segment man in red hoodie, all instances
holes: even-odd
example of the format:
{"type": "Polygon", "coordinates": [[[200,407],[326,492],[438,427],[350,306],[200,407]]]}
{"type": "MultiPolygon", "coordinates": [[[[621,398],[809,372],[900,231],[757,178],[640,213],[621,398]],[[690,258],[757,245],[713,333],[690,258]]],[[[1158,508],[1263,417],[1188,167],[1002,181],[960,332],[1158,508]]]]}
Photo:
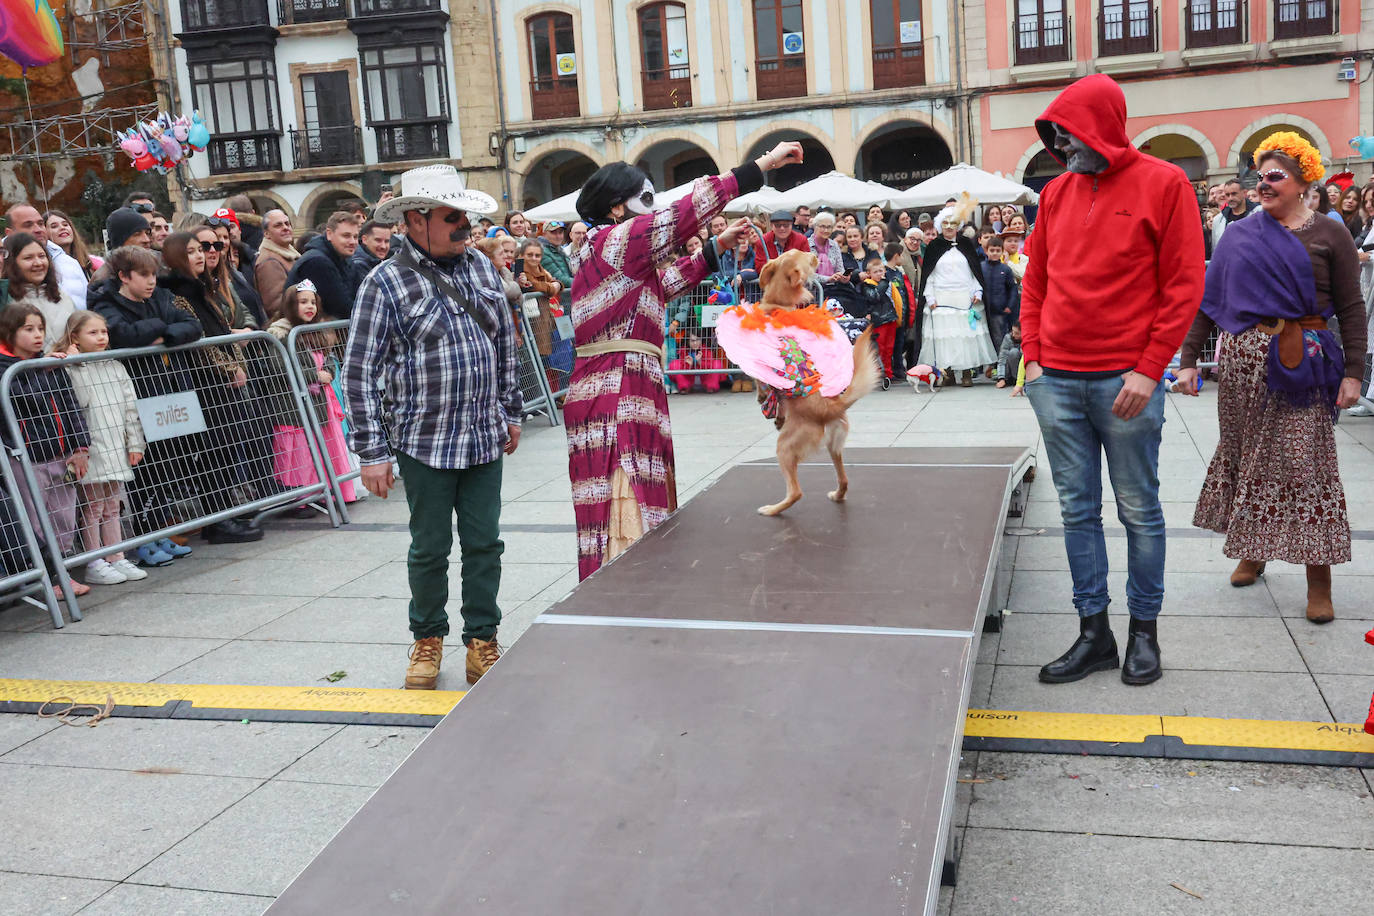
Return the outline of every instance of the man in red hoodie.
{"type": "Polygon", "coordinates": [[[1081,635],[1064,655],[1040,669],[1040,681],[1060,684],[1120,666],[1125,684],[1149,684],[1162,676],[1156,626],[1164,592],[1165,526],[1158,495],[1158,457],[1165,404],[1161,377],[1194,320],[1204,287],[1203,248],[1195,194],[1182,169],[1133,149],[1127,137],[1125,96],[1109,76],[1094,75],[1075,82],[1053,101],[1035,125],[1045,145],[1069,170],[1045,187],[1029,249],[1021,312],[1027,395],[1038,417],[1059,499],[1081,635]],[[1119,517],[1127,532],[1129,638],[1123,665],[1108,620],[1107,554],[1101,515],[1101,457],[1105,452],[1119,517]]]}

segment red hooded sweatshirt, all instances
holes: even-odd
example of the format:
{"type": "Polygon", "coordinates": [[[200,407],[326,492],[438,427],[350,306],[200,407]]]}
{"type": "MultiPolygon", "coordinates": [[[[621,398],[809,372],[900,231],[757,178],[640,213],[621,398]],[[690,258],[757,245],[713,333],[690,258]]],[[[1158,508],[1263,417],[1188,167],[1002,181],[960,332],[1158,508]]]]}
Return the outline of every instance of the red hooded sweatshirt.
{"type": "Polygon", "coordinates": [[[1092,75],[1070,85],[1049,106],[1035,124],[1048,152],[1064,162],[1054,143],[1053,123],[1058,123],[1108,160],[1109,168],[1098,174],[1064,173],[1044,188],[1035,225],[1027,246],[1029,261],[1024,278],[1021,314],[1024,358],[1047,368],[1075,372],[1135,371],[1159,380],[1193,323],[1203,294],[1205,269],[1201,224],[1195,193],[1181,168],[1137,151],[1127,140],[1125,96],[1116,82],[1104,75],[1092,75]]]}

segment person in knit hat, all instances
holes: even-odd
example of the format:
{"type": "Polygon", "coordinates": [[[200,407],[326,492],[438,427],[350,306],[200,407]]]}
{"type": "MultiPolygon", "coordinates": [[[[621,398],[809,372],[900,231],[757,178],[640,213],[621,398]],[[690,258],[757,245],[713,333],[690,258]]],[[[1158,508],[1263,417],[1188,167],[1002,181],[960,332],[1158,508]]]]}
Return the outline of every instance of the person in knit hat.
{"type": "MultiPolygon", "coordinates": [[[[106,221],[106,251],[113,251],[120,247],[130,246],[151,249],[152,239],[149,223],[144,215],[131,207],[121,207],[111,212],[106,221]]],[[[109,280],[115,276],[106,262],[93,272],[88,282],[87,295],[93,294],[109,280]]],[[[84,297],[81,308],[86,308],[84,297]]]]}

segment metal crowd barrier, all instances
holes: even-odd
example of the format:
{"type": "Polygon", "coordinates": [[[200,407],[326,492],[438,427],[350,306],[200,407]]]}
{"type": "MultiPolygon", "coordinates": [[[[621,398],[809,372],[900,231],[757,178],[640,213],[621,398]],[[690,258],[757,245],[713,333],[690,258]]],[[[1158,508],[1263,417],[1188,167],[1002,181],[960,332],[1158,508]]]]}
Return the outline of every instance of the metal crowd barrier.
{"type": "Polygon", "coordinates": [[[82,619],[78,602],[69,587],[68,569],[159,539],[235,519],[263,517],[314,502],[337,525],[343,521],[331,477],[326,474],[310,389],[302,384],[284,345],[265,331],[247,331],[171,348],[156,346],[18,361],[0,375],[0,411],[8,460],[5,472],[11,523],[0,508],[0,528],[6,566],[0,587],[40,584],[55,626],[63,626],[52,579],[56,575],[73,621],[82,619]],[[89,467],[82,473],[75,455],[86,446],[89,467]],[[142,460],[132,467],[129,453],[142,446],[142,460]]]}

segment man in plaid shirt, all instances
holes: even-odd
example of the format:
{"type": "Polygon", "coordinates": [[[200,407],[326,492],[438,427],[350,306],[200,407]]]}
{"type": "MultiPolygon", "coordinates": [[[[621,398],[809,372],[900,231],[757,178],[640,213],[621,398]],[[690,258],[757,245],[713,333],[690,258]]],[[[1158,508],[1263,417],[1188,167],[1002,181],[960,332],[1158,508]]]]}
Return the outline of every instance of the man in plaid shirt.
{"type": "Polygon", "coordinates": [[[403,218],[407,234],[400,250],[365,278],[357,294],[342,378],[351,420],[350,443],[362,462],[361,477],[368,491],[384,499],[394,484],[392,455],[400,464],[410,516],[409,583],[412,595],[408,613],[414,641],[405,683],[407,689],[435,689],[447,633],[448,569],[456,515],[462,563],[462,613],[468,683],[475,683],[500,656],[495,634],[502,615],[497,604],[504,546],[499,536],[502,455],[515,452],[521,431],[522,408],[515,329],[498,275],[489,260],[468,246],[471,225],[468,212],[494,213],[497,203],[487,195],[466,189],[453,166],[427,166],[401,175],[401,195],[378,206],[376,218],[387,223],[403,218]],[[382,423],[384,393],[391,413],[390,438],[382,423]]]}

